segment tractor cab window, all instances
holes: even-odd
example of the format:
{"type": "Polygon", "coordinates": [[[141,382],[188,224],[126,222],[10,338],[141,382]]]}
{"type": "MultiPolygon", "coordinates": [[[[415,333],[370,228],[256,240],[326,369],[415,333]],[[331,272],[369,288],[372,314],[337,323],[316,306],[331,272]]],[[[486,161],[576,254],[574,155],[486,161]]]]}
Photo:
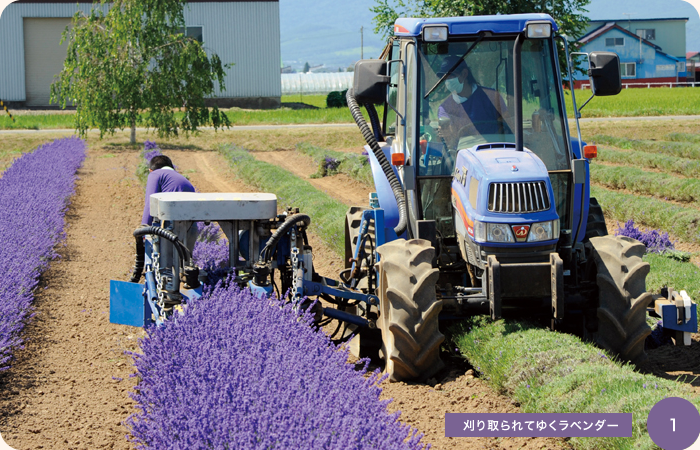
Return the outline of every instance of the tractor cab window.
{"type": "MultiPolygon", "coordinates": [[[[458,150],[484,143],[505,142],[515,143],[514,118],[515,104],[513,84],[513,56],[514,38],[500,40],[464,41],[422,44],[419,54],[420,63],[419,98],[420,116],[419,176],[451,175],[458,150]]],[[[524,145],[538,155],[550,170],[569,170],[561,105],[558,99],[553,49],[549,40],[527,40],[522,47],[524,145]]]]}

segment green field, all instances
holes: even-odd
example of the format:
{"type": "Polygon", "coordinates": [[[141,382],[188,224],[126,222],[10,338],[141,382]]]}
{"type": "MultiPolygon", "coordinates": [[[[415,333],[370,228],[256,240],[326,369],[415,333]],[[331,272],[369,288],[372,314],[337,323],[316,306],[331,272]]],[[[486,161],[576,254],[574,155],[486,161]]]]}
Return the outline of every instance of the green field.
{"type": "MultiPolygon", "coordinates": [[[[686,115],[700,115],[700,88],[655,88],[653,89],[623,89],[618,96],[594,98],[582,111],[582,117],[608,117],[686,115]]],[[[237,108],[224,109],[233,125],[292,124],[317,123],[349,123],[353,121],[348,108],[326,108],[326,95],[286,95],[281,98],[284,107],[274,110],[253,110],[237,108]],[[310,107],[302,109],[293,109],[284,105],[303,103],[310,107]]],[[[14,122],[6,115],[0,116],[0,129],[45,129],[74,128],[72,114],[63,115],[47,113],[35,115],[17,114],[14,122]]],[[[579,107],[590,95],[590,90],[576,90],[576,97],[579,107]]],[[[573,117],[570,91],[565,92],[569,118],[573,117]]],[[[378,110],[381,118],[383,112],[381,106],[378,110]]]]}

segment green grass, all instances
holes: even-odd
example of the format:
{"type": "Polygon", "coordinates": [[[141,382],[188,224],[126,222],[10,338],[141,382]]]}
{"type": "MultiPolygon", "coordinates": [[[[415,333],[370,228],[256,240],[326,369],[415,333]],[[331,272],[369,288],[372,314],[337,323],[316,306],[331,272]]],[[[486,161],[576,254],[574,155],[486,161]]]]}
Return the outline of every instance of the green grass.
{"type": "Polygon", "coordinates": [[[294,95],[282,95],[281,100],[282,103],[302,103],[320,108],[326,108],[326,101],[327,95],[311,95],[298,94],[294,95]]]}
{"type": "Polygon", "coordinates": [[[700,211],[694,208],[689,208],[676,205],[657,199],[622,193],[610,190],[594,184],[591,188],[591,196],[596,198],[607,215],[616,220],[623,222],[632,219],[636,223],[668,232],[681,241],[692,243],[700,243],[700,211]]]}
{"type": "MultiPolygon", "coordinates": [[[[624,117],[678,115],[695,115],[700,114],[700,89],[694,88],[654,88],[652,89],[623,89],[617,96],[601,97],[595,97],[581,112],[583,117],[624,117]]],[[[575,90],[576,100],[579,107],[591,96],[591,90],[575,90]]],[[[565,95],[568,117],[573,118],[573,110],[571,98],[571,92],[567,90],[565,95]]]]}
{"type": "Polygon", "coordinates": [[[590,144],[604,144],[613,146],[622,149],[648,152],[678,157],[693,159],[700,159],[700,149],[697,145],[687,142],[653,141],[654,140],[641,140],[603,135],[598,135],[593,136],[586,141],[590,144]]]}
{"type": "Polygon", "coordinates": [[[696,134],[686,133],[671,133],[664,136],[670,141],[687,142],[696,143],[700,143],[700,135],[696,134]]]}
{"type": "Polygon", "coordinates": [[[665,200],[672,200],[680,202],[700,203],[700,180],[693,178],[682,178],[662,173],[650,172],[629,166],[608,166],[594,163],[591,167],[591,182],[606,186],[611,189],[626,189],[638,193],[651,196],[665,200]]]}
{"type": "MultiPolygon", "coordinates": [[[[650,153],[639,151],[622,151],[609,148],[603,148],[599,147],[596,161],[607,162],[632,166],[656,169],[669,173],[675,173],[689,178],[697,176],[700,172],[700,160],[676,157],[663,154],[650,153]]],[[[591,167],[598,167],[597,165],[591,167]]]]}
{"type": "Polygon", "coordinates": [[[374,182],[368,158],[369,157],[353,153],[333,151],[309,144],[304,142],[296,145],[296,150],[301,153],[311,157],[314,162],[319,165],[319,175],[324,171],[321,168],[326,158],[333,158],[340,162],[334,173],[343,173],[356,180],[370,187],[374,186],[374,182]]]}
{"type": "Polygon", "coordinates": [[[270,192],[276,194],[278,198],[278,207],[298,207],[302,213],[307,214],[312,218],[310,229],[317,235],[334,251],[341,257],[344,253],[344,222],[348,207],[312,186],[310,183],[277,166],[256,160],[244,149],[231,145],[222,145],[219,150],[230,162],[235,174],[245,182],[265,192],[270,192]]]}
{"type": "Polygon", "coordinates": [[[700,406],[700,398],[686,385],[635,372],[631,366],[612,361],[607,353],[573,336],[540,329],[521,322],[499,320],[494,323],[482,316],[472,318],[452,328],[450,333],[454,342],[462,354],[494,389],[512,397],[520,403],[522,413],[633,413],[633,436],[629,438],[572,438],[568,441],[577,449],[611,449],[624,450],[656,448],[649,437],[646,428],[646,420],[651,407],[663,398],[674,396],[685,398],[700,406]]]}
{"type": "Polygon", "coordinates": [[[652,253],[648,253],[644,256],[644,260],[650,263],[651,269],[646,279],[647,292],[658,293],[662,287],[670,287],[677,290],[685,289],[692,299],[700,299],[700,268],[692,262],[682,262],[666,255],[652,253]]]}

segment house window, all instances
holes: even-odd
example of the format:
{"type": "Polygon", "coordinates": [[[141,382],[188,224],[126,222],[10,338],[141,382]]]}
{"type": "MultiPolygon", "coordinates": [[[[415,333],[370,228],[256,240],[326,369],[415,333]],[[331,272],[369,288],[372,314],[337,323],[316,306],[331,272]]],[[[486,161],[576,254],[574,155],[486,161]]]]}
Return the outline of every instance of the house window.
{"type": "Polygon", "coordinates": [[[624,46],[624,38],[606,38],[605,43],[606,41],[606,47],[620,46],[624,46]]]}
{"type": "Polygon", "coordinates": [[[621,76],[624,77],[628,78],[632,78],[636,77],[636,63],[621,63],[620,66],[621,76]]]}
{"type": "Polygon", "coordinates": [[[646,40],[655,40],[655,29],[637,29],[636,32],[637,36],[639,36],[646,40]]]}
{"type": "Polygon", "coordinates": [[[180,29],[179,32],[185,34],[186,37],[190,37],[196,40],[201,43],[202,41],[203,43],[202,34],[202,28],[203,27],[200,26],[196,27],[186,27],[186,30],[180,29]]]}

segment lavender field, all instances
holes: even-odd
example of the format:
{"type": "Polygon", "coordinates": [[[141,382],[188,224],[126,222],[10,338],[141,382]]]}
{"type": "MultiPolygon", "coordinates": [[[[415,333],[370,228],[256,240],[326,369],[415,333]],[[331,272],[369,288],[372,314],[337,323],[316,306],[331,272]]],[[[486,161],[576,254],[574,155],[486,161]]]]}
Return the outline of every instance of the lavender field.
{"type": "Polygon", "coordinates": [[[7,370],[14,350],[22,345],[21,331],[32,312],[32,303],[40,276],[58,254],[55,248],[64,238],[64,217],[74,190],[76,172],[85,157],[85,142],[76,138],[67,138],[50,142],[16,159],[0,179],[0,236],[0,271],[3,275],[0,279],[0,370],[7,370]]]}

